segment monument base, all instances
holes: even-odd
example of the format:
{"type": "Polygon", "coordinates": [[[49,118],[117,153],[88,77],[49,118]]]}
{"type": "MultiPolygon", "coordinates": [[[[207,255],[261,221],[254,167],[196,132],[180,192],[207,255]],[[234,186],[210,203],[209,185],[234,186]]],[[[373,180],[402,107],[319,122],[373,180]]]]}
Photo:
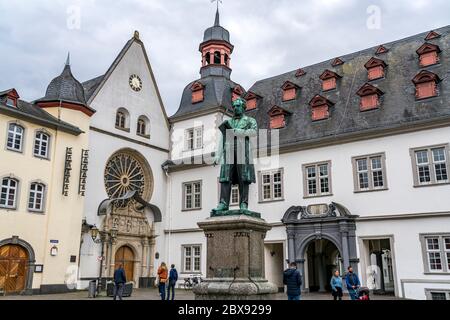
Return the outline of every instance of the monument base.
{"type": "Polygon", "coordinates": [[[205,233],[207,240],[207,278],[193,289],[197,300],[266,300],[273,299],[278,290],[277,286],[268,282],[265,278],[264,263],[264,241],[266,234],[272,227],[262,219],[246,215],[228,216],[212,217],[198,224],[205,233]]]}

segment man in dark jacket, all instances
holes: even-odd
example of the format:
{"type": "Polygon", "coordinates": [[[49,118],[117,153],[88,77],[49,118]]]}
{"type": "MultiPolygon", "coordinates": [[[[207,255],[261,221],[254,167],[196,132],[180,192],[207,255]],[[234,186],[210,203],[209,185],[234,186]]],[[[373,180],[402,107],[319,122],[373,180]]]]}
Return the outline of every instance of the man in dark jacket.
{"type": "Polygon", "coordinates": [[[352,266],[348,267],[348,272],[346,276],[346,284],[351,300],[358,300],[359,296],[360,281],[357,275],[353,271],[352,266]]]}
{"type": "Polygon", "coordinates": [[[171,300],[174,300],[175,294],[175,287],[178,280],[178,274],[174,264],[172,264],[171,267],[171,269],[169,273],[169,281],[167,291],[167,300],[169,300],[169,298],[171,290],[172,290],[172,296],[171,300]]]}
{"type": "Polygon", "coordinates": [[[287,286],[287,290],[288,300],[300,300],[301,295],[301,291],[302,281],[300,273],[297,269],[297,267],[296,263],[291,263],[290,268],[285,271],[284,272],[283,279],[283,283],[287,286]]]}
{"type": "Polygon", "coordinates": [[[122,265],[121,263],[118,268],[118,269],[115,270],[114,275],[114,284],[115,282],[114,291],[114,299],[115,301],[118,295],[120,301],[121,300],[122,300],[123,293],[125,282],[126,284],[126,275],[122,265]]]}

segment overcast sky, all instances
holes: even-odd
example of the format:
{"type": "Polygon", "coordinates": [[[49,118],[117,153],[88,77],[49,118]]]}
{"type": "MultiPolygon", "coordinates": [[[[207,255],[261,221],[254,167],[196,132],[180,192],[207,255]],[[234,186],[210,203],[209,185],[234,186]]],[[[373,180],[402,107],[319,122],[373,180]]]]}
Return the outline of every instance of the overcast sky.
{"type": "MultiPolygon", "coordinates": [[[[182,90],[191,81],[198,78],[201,58],[198,49],[205,29],[213,24],[216,5],[207,0],[46,0],[0,0],[0,91],[14,86],[24,100],[32,100],[43,96],[50,80],[61,72],[67,52],[71,52],[72,71],[79,81],[84,81],[104,73],[135,30],[139,30],[149,55],[168,115],[172,115],[178,108],[182,90]]],[[[232,57],[233,79],[247,89],[256,81],[338,56],[447,25],[450,21],[450,0],[442,0],[223,0],[221,7],[221,25],[230,31],[235,50],[232,57]]]]}

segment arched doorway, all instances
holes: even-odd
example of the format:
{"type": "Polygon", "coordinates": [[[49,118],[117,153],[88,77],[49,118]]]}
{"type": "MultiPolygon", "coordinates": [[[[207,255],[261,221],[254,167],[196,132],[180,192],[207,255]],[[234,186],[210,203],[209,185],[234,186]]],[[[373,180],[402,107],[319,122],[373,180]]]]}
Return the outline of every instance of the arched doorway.
{"type": "Polygon", "coordinates": [[[305,263],[307,263],[307,274],[306,274],[308,286],[310,292],[322,292],[331,291],[330,280],[333,273],[338,269],[342,275],[344,269],[340,252],[334,243],[326,239],[312,240],[307,247],[305,254],[305,263]]]}
{"type": "Polygon", "coordinates": [[[12,244],[8,244],[0,247],[0,291],[2,291],[6,294],[15,294],[23,292],[26,288],[27,282],[27,277],[29,265],[29,256],[27,250],[21,246],[12,244]]]}
{"type": "Polygon", "coordinates": [[[135,257],[132,249],[128,246],[123,246],[117,250],[115,257],[115,269],[116,269],[121,265],[122,265],[125,271],[127,280],[128,282],[133,281],[134,281],[134,269],[135,257]]]}

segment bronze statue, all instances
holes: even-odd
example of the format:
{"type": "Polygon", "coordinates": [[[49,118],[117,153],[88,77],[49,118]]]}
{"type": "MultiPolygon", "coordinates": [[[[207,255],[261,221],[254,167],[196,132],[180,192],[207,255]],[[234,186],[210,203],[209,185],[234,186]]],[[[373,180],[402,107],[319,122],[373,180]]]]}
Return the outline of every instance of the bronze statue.
{"type": "Polygon", "coordinates": [[[221,186],[220,195],[220,202],[217,208],[212,211],[212,216],[244,214],[256,216],[258,214],[248,211],[248,197],[250,184],[256,183],[255,171],[252,154],[251,138],[257,136],[258,125],[255,119],[245,115],[246,107],[246,101],[241,98],[237,98],[232,104],[234,113],[232,118],[223,122],[219,127],[221,134],[221,138],[218,147],[215,164],[221,164],[220,179],[221,186]],[[232,187],[234,185],[239,185],[240,207],[240,211],[229,211],[229,207],[232,187]]]}

